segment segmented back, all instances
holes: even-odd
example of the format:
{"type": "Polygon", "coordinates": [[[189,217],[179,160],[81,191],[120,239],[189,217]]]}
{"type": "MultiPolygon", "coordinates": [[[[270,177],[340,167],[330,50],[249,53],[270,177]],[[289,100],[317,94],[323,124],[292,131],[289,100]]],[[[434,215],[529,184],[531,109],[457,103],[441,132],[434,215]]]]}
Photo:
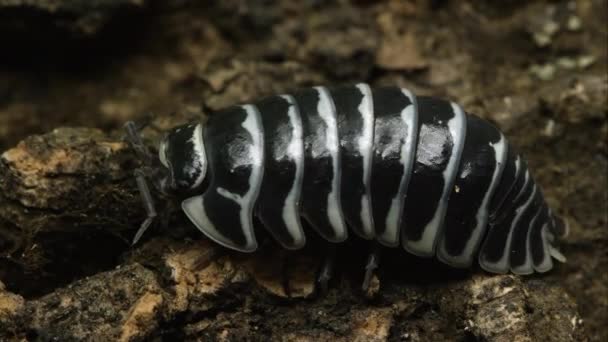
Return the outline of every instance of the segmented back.
{"type": "MultiPolygon", "coordinates": [[[[195,225],[212,240],[235,250],[250,252],[258,248],[251,219],[254,214],[281,245],[289,249],[302,248],[306,240],[301,217],[327,241],[342,242],[352,234],[392,247],[401,246],[410,253],[425,257],[437,256],[439,260],[455,267],[469,267],[477,255],[482,268],[491,272],[523,274],[546,271],[552,267],[551,255],[559,259],[561,255],[554,246],[554,240],[560,233],[559,223],[549,209],[525,164],[500,131],[488,122],[465,112],[455,103],[431,97],[416,97],[409,90],[395,87],[373,88],[362,84],[332,88],[318,87],[301,90],[295,93],[268,97],[250,104],[231,107],[214,114],[205,125],[197,124],[188,138],[194,154],[207,163],[183,166],[171,174],[188,174],[201,183],[197,167],[204,167],[208,185],[199,195],[186,199],[182,204],[183,210],[195,225]]],[[[169,135],[167,146],[185,146],[182,135],[169,135]]],[[[177,156],[163,156],[168,160],[177,156]]]]}

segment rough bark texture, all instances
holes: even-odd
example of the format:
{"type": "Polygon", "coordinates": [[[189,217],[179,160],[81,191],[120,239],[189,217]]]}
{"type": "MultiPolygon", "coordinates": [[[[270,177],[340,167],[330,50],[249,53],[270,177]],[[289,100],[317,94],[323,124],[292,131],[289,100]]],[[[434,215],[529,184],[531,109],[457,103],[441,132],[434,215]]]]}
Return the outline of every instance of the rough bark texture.
{"type": "Polygon", "coordinates": [[[145,339],[244,340],[442,341],[447,340],[533,341],[608,340],[608,263],[607,194],[608,77],[607,73],[608,5],[606,1],[369,1],[305,2],[177,1],[168,6],[155,1],[0,0],[0,151],[5,151],[0,158],[0,340],[141,340],[145,339]],[[455,99],[469,111],[498,123],[524,154],[551,205],[570,222],[571,232],[562,249],[570,261],[544,276],[521,277],[488,275],[478,270],[454,271],[432,260],[421,260],[396,249],[389,251],[369,293],[359,292],[367,246],[357,240],[339,247],[338,271],[327,294],[314,293],[314,279],[325,244],[313,240],[303,251],[288,254],[269,239],[258,253],[247,255],[228,252],[203,239],[172,206],[167,207],[168,226],[151,230],[140,244],[131,248],[130,241],[144,214],[131,174],[138,162],[121,139],[121,124],[130,119],[153,118],[143,135],[152,146],[163,131],[179,123],[205,116],[210,109],[314,84],[334,84],[359,81],[406,86],[415,92],[455,99]]]}

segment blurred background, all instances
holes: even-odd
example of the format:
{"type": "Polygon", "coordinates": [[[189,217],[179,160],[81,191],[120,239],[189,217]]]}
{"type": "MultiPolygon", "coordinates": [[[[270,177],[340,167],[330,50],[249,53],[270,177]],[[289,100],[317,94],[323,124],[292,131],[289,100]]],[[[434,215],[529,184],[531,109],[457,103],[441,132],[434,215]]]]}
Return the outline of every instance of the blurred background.
{"type": "Polygon", "coordinates": [[[295,1],[95,0],[0,0],[0,152],[12,147],[27,136],[44,133],[61,126],[87,126],[113,133],[128,120],[140,120],[149,115],[191,117],[232,104],[309,85],[330,85],[363,81],[374,85],[387,84],[408,87],[415,93],[445,97],[460,103],[464,108],[499,125],[527,158],[551,205],[570,222],[572,233],[563,250],[570,260],[546,278],[563,284],[575,299],[593,341],[607,341],[608,301],[607,153],[608,118],[608,3],[604,0],[510,1],[388,0],[295,1]]]}

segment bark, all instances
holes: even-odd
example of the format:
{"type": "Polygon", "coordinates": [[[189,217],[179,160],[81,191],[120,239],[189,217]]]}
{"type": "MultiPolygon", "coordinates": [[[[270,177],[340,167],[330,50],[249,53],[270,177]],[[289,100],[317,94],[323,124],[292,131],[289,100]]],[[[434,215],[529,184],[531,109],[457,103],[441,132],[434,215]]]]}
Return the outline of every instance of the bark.
{"type": "Polygon", "coordinates": [[[0,1],[0,28],[0,62],[0,169],[0,340],[241,340],[440,341],[445,340],[542,341],[604,340],[608,304],[606,206],[608,79],[606,72],[606,2],[514,2],[390,2],[360,1],[324,4],[282,1],[273,4],[225,1],[204,5],[183,0],[167,8],[150,1],[100,1],[84,6],[78,1],[0,1]],[[131,174],[139,163],[122,139],[121,125],[128,119],[143,120],[142,113],[152,112],[150,124],[143,132],[146,143],[153,147],[165,130],[189,120],[198,120],[224,106],[304,86],[362,81],[375,85],[394,84],[408,87],[416,93],[447,97],[500,126],[527,159],[550,204],[570,222],[571,234],[562,247],[570,262],[543,276],[490,275],[478,270],[455,271],[435,261],[416,258],[398,249],[386,251],[370,292],[359,291],[368,245],[356,240],[338,247],[337,272],[326,294],[315,291],[315,277],[327,245],[312,236],[304,251],[288,252],[266,237],[260,251],[253,254],[232,253],[206,240],[169,201],[164,208],[167,223],[150,230],[136,247],[129,243],[145,214],[131,174]]]}
{"type": "MultiPolygon", "coordinates": [[[[191,240],[196,231],[177,213],[163,232],[152,232],[145,243],[130,248],[128,239],[144,213],[130,174],[137,162],[126,144],[121,141],[118,134],[111,136],[90,128],[61,128],[47,134],[30,137],[2,154],[0,215],[14,231],[12,235],[30,240],[12,242],[39,275],[29,279],[45,282],[44,273],[49,264],[68,269],[77,280],[56,288],[43,296],[26,300],[9,292],[3,292],[3,312],[4,338],[33,338],[67,340],[97,339],[130,341],[139,338],[163,337],[237,340],[241,338],[299,340],[303,339],[380,341],[389,339],[436,340],[464,339],[468,336],[498,341],[579,340],[586,336],[579,326],[580,316],[573,300],[560,286],[536,277],[492,276],[478,272],[462,273],[452,271],[435,263],[409,257],[402,250],[388,255],[382,282],[377,276],[368,294],[358,290],[363,269],[365,245],[340,247],[339,272],[328,293],[315,293],[315,274],[322,259],[318,250],[323,246],[310,241],[310,247],[299,253],[283,252],[274,242],[267,242],[261,252],[251,255],[241,255],[225,251],[199,236],[191,240]],[[115,268],[87,277],[86,264],[93,259],[113,259],[120,254],[121,260],[107,265],[115,268]],[[83,248],[87,248],[88,258],[76,255],[83,248]],[[177,234],[174,239],[166,238],[167,230],[177,234]],[[431,267],[431,271],[422,270],[420,264],[431,267]],[[390,273],[406,273],[400,279],[390,273]],[[54,253],[63,259],[53,261],[54,253]],[[191,234],[178,233],[187,229],[191,234]]],[[[173,119],[155,120],[153,127],[176,124],[173,119]]],[[[143,131],[148,138],[158,136],[153,128],[143,131]]]]}

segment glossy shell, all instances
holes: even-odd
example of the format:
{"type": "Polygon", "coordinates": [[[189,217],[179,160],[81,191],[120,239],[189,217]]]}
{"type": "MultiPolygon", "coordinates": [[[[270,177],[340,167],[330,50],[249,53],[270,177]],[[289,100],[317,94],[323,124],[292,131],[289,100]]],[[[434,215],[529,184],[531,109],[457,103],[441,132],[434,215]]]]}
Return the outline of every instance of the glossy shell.
{"type": "Polygon", "coordinates": [[[554,246],[554,240],[563,233],[563,227],[551,212],[525,164],[500,131],[488,122],[465,112],[455,103],[431,97],[416,97],[409,90],[395,87],[371,88],[366,84],[331,88],[315,87],[288,94],[268,97],[252,103],[228,108],[214,114],[205,125],[194,123],[171,132],[161,147],[161,158],[168,159],[175,180],[201,192],[183,201],[182,208],[191,221],[209,238],[227,247],[249,253],[258,248],[252,220],[255,215],[280,244],[289,249],[300,249],[306,242],[303,224],[307,224],[328,241],[341,242],[354,235],[391,247],[401,247],[413,254],[423,257],[437,256],[439,260],[455,267],[469,267],[476,257],[484,270],[499,273],[511,271],[520,275],[552,269],[552,257],[562,257],[554,246]]]}

